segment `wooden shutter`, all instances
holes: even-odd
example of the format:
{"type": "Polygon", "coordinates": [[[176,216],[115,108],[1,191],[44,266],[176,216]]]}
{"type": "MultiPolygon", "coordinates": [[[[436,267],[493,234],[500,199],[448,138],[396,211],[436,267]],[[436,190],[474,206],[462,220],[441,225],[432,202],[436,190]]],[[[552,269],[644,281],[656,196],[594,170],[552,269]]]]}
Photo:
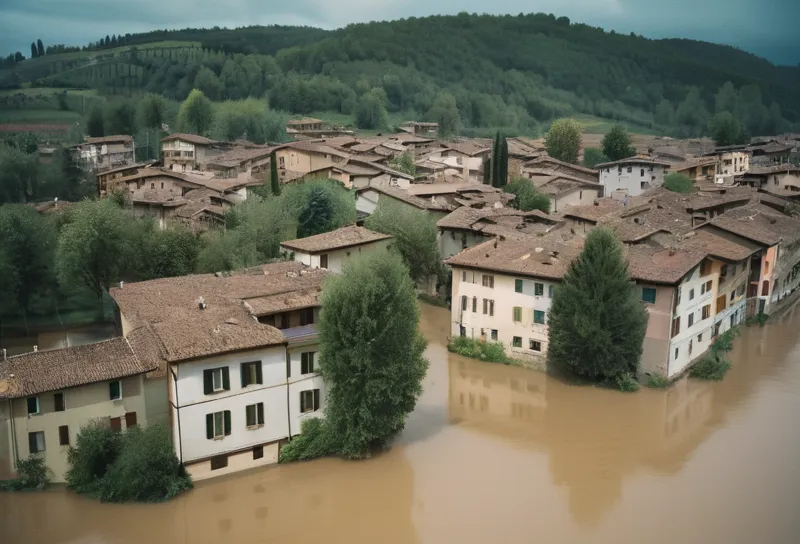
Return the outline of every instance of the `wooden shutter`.
{"type": "Polygon", "coordinates": [[[262,403],[258,403],[257,406],[257,424],[262,425],[264,424],[264,404],[262,403]]]}
{"type": "Polygon", "coordinates": [[[255,363],[254,363],[256,367],[256,382],[259,384],[263,384],[262,363],[263,362],[259,361],[255,363]]]}
{"type": "Polygon", "coordinates": [[[241,386],[242,388],[246,387],[247,383],[247,372],[249,363],[241,363],[240,366],[240,374],[241,386]]]}
{"type": "Polygon", "coordinates": [[[110,418],[110,425],[111,429],[117,431],[121,431],[122,429],[121,422],[121,418],[120,417],[116,417],[114,418],[110,418]]]}
{"type": "Polygon", "coordinates": [[[37,452],[37,448],[36,433],[28,433],[29,441],[29,453],[33,454],[33,453],[37,452]]]}
{"type": "Polygon", "coordinates": [[[315,389],[313,394],[314,400],[314,409],[315,411],[319,409],[320,395],[320,391],[319,389],[315,389]]]}
{"type": "Polygon", "coordinates": [[[226,390],[230,390],[230,386],[229,367],[225,366],[227,367],[223,367],[222,371],[223,383],[223,389],[226,390]]]}
{"type": "Polygon", "coordinates": [[[130,428],[136,426],[137,424],[137,416],[136,412],[129,412],[125,414],[126,428],[130,428]]]}
{"type": "Polygon", "coordinates": [[[231,434],[231,411],[227,410],[225,411],[224,412],[224,433],[226,436],[231,434]]]}
{"type": "Polygon", "coordinates": [[[206,417],[206,423],[207,439],[213,439],[214,437],[213,424],[213,414],[207,414],[206,417]]]}
{"type": "Polygon", "coordinates": [[[62,446],[69,446],[69,431],[68,426],[64,425],[59,427],[59,444],[62,446]]]}
{"type": "Polygon", "coordinates": [[[54,396],[54,410],[58,412],[59,411],[64,411],[65,409],[64,397],[64,393],[55,393],[54,396]]]}
{"type": "Polygon", "coordinates": [[[213,370],[209,369],[204,370],[204,394],[208,395],[209,394],[213,393],[213,370]]]}

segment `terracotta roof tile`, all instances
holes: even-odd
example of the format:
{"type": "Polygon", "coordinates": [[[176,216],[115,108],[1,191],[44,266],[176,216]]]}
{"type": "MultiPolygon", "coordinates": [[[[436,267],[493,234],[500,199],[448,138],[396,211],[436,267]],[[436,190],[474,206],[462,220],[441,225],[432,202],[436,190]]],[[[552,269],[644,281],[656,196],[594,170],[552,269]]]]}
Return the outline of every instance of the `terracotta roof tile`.
{"type": "Polygon", "coordinates": [[[12,357],[0,362],[0,398],[17,398],[94,383],[113,380],[145,373],[156,369],[157,365],[150,361],[143,361],[137,358],[131,346],[125,338],[114,338],[102,342],[54,350],[33,352],[12,357]]]}
{"type": "Polygon", "coordinates": [[[363,245],[392,238],[392,236],[372,231],[363,227],[353,225],[345,227],[329,232],[309,237],[282,242],[281,246],[291,250],[299,251],[312,254],[363,245]]]}
{"type": "Polygon", "coordinates": [[[184,133],[174,133],[165,137],[160,141],[165,142],[175,140],[181,140],[198,145],[210,145],[218,142],[199,135],[184,133]]]}
{"type": "Polygon", "coordinates": [[[626,256],[628,261],[629,271],[632,279],[650,283],[671,284],[676,284],[689,272],[706,258],[706,252],[688,249],[666,248],[653,248],[642,245],[626,246],[626,256]]]}

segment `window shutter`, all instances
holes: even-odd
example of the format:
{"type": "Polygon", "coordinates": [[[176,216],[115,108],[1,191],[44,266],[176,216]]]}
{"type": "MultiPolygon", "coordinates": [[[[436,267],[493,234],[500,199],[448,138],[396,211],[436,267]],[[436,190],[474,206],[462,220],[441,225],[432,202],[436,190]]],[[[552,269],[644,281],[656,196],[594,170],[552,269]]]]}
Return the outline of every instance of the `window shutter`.
{"type": "Polygon", "coordinates": [[[208,395],[213,392],[213,379],[212,370],[208,369],[209,370],[204,370],[204,394],[208,395]]]}
{"type": "Polygon", "coordinates": [[[257,406],[257,422],[260,426],[264,424],[264,404],[262,403],[258,403],[257,406]]]}
{"type": "Polygon", "coordinates": [[[226,436],[231,434],[231,411],[227,410],[225,411],[224,412],[224,433],[226,436]]]}
{"type": "Polygon", "coordinates": [[[28,433],[29,441],[29,453],[34,453],[37,451],[36,434],[34,433],[28,433]]]}
{"type": "Polygon", "coordinates": [[[223,367],[223,372],[222,370],[223,378],[223,389],[226,390],[230,390],[230,386],[229,367],[225,366],[227,367],[223,367]]]}
{"type": "Polygon", "coordinates": [[[213,414],[207,414],[206,417],[206,423],[207,439],[213,439],[213,414]]]}
{"type": "Polygon", "coordinates": [[[315,388],[314,393],[314,410],[318,410],[319,409],[320,395],[320,390],[315,388]]]}
{"type": "Polygon", "coordinates": [[[125,414],[126,426],[126,428],[130,428],[136,426],[137,424],[137,416],[136,412],[129,412],[125,414]]]}
{"type": "Polygon", "coordinates": [[[300,400],[300,412],[303,413],[305,412],[305,397],[304,392],[300,392],[300,396],[299,394],[300,400]]]}
{"type": "Polygon", "coordinates": [[[247,384],[247,376],[246,376],[248,368],[248,363],[241,363],[240,366],[240,371],[241,387],[244,388],[247,384]]]}
{"type": "Polygon", "coordinates": [[[262,365],[262,363],[263,362],[259,361],[255,363],[256,367],[256,380],[258,384],[263,384],[262,365]]]}

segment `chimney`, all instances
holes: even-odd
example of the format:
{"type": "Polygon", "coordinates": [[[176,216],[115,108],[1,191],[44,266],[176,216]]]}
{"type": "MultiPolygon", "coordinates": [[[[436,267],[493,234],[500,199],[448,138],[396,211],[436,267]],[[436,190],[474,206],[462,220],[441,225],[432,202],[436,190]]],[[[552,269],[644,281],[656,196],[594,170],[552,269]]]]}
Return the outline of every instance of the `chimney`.
{"type": "Polygon", "coordinates": [[[33,348],[33,352],[38,352],[38,345],[34,345],[33,348]]]}
{"type": "Polygon", "coordinates": [[[3,359],[4,361],[7,360],[7,349],[5,348],[2,349],[3,355],[3,359]]]}
{"type": "Polygon", "coordinates": [[[120,281],[119,283],[119,287],[120,289],[124,288],[124,281],[120,281]]]}

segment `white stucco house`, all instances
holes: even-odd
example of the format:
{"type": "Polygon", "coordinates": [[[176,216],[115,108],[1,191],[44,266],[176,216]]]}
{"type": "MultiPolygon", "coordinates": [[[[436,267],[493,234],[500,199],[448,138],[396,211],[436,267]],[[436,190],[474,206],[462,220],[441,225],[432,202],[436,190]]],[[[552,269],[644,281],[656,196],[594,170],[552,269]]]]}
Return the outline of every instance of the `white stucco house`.
{"type": "Polygon", "coordinates": [[[600,171],[599,180],[604,192],[603,196],[622,200],[628,197],[638,196],[649,189],[662,186],[671,163],[669,163],[649,158],[634,157],[626,159],[599,164],[595,167],[600,171]]]}
{"type": "Polygon", "coordinates": [[[352,225],[329,232],[309,237],[282,242],[281,249],[284,256],[313,268],[322,268],[337,273],[341,273],[345,262],[353,258],[376,252],[387,252],[392,240],[392,236],[372,231],[363,227],[352,225]]]}
{"type": "Polygon", "coordinates": [[[327,273],[292,261],[266,265],[233,273],[186,276],[128,284],[110,291],[119,306],[124,336],[132,336],[144,330],[152,337],[147,357],[165,370],[166,392],[162,401],[167,403],[176,453],[194,479],[198,480],[277,462],[282,442],[301,433],[301,425],[305,419],[322,415],[325,402],[325,386],[319,374],[320,362],[316,327],[322,283],[327,273]]]}

